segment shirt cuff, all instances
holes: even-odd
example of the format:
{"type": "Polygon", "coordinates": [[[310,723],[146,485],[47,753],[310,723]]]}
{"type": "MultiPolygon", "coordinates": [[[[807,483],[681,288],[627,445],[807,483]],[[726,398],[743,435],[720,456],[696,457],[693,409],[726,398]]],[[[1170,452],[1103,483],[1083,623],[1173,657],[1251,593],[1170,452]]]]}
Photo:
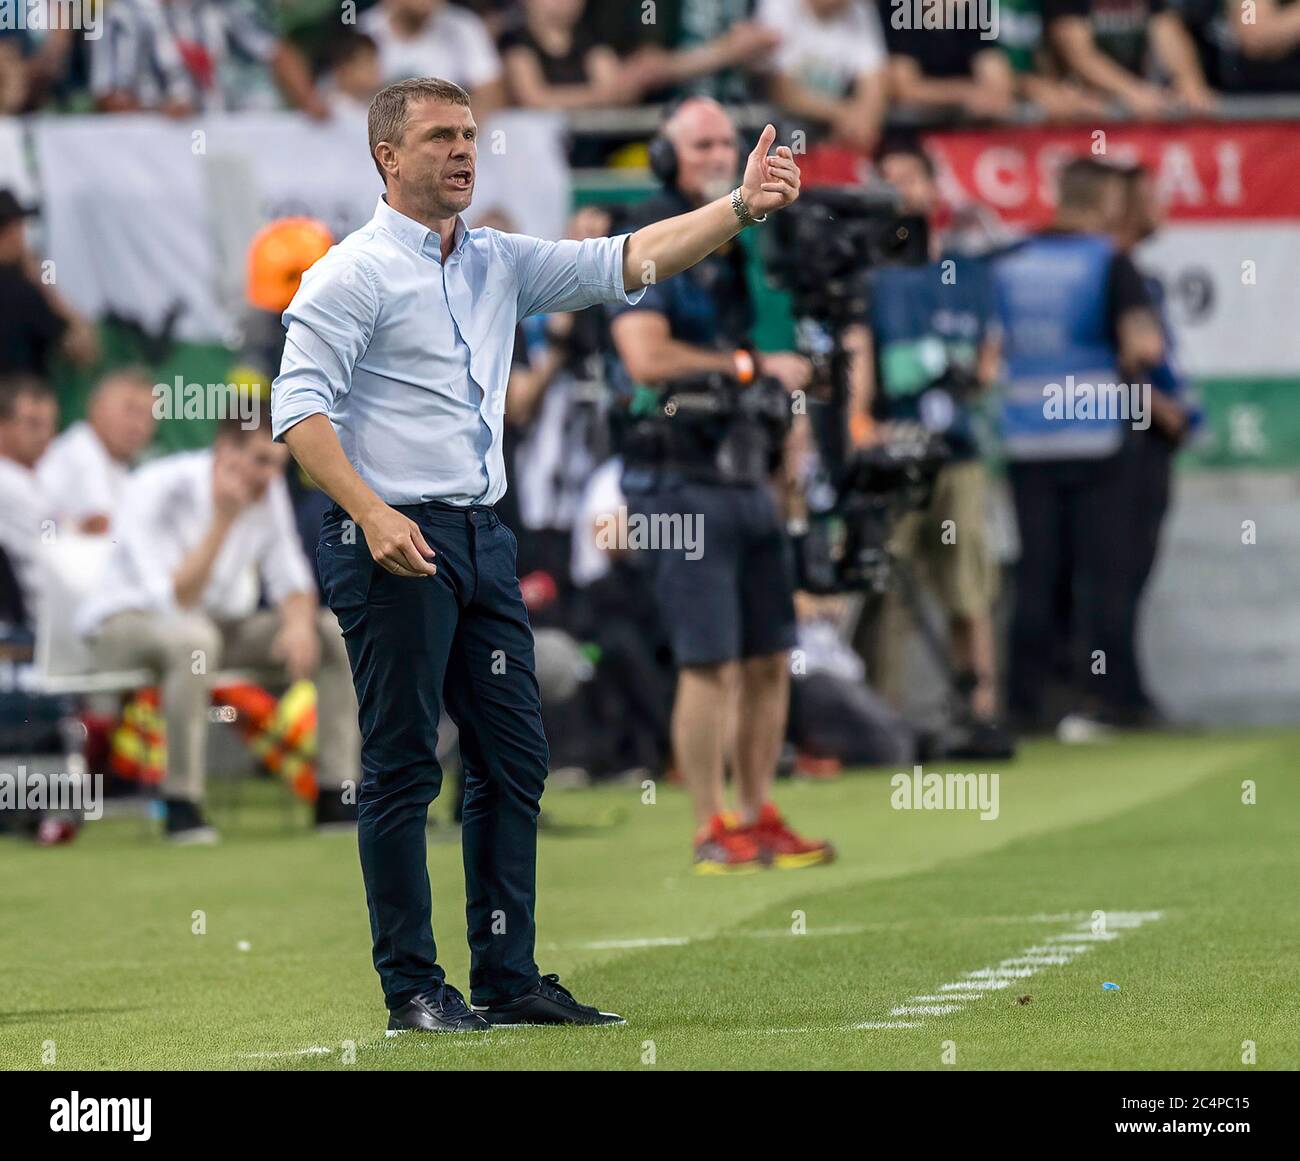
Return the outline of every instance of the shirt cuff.
{"type": "Polygon", "coordinates": [[[603,257],[607,264],[604,270],[599,272],[594,280],[610,287],[614,295],[607,301],[631,305],[637,304],[645,294],[647,286],[643,285],[633,292],[629,292],[625,289],[623,272],[626,240],[632,235],[625,233],[601,241],[607,243],[603,257]]]}
{"type": "Polygon", "coordinates": [[[284,435],[288,430],[309,417],[319,414],[329,415],[328,409],[321,400],[313,398],[304,398],[290,401],[282,406],[276,406],[274,400],[272,406],[272,435],[275,442],[284,442],[284,435]]]}

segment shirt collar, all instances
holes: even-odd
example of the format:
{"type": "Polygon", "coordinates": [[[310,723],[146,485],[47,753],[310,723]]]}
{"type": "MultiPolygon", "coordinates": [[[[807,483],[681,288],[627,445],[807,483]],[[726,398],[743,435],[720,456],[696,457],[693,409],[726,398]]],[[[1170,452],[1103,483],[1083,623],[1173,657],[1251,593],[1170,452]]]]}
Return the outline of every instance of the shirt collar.
{"type": "MultiPolygon", "coordinates": [[[[377,204],[375,220],[404,245],[419,254],[441,261],[440,238],[434,231],[394,209],[388,203],[385,195],[380,195],[377,204]]],[[[459,250],[467,232],[467,228],[462,217],[457,214],[453,249],[453,253],[459,250]]]]}

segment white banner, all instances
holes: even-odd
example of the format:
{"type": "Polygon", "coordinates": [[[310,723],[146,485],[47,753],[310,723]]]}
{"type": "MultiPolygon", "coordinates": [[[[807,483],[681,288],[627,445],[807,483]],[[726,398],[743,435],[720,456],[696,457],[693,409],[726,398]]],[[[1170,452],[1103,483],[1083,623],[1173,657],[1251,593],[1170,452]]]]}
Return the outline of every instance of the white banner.
{"type": "MultiPolygon", "coordinates": [[[[112,310],[155,329],[175,303],[182,308],[175,337],[188,341],[220,341],[234,336],[242,311],[245,250],[255,231],[267,222],[290,214],[321,218],[338,238],[369,220],[382,187],[369,154],[364,117],[338,117],[323,126],[291,112],[207,117],[183,122],[150,115],[36,118],[32,123],[42,187],[49,255],[54,260],[57,286],[76,306],[96,317],[112,310]]],[[[518,231],[544,237],[560,237],[571,198],[561,119],[552,114],[511,111],[496,115],[481,131],[475,201],[465,220],[471,225],[490,210],[506,213],[518,231]]]]}
{"type": "Polygon", "coordinates": [[[1216,223],[1191,222],[1167,225],[1139,253],[1140,265],[1158,275],[1163,285],[1181,367],[1187,374],[1222,378],[1260,376],[1293,377],[1300,371],[1300,347],[1295,320],[1300,320],[1300,223],[1292,220],[1269,222],[1247,220],[1216,223]]]}

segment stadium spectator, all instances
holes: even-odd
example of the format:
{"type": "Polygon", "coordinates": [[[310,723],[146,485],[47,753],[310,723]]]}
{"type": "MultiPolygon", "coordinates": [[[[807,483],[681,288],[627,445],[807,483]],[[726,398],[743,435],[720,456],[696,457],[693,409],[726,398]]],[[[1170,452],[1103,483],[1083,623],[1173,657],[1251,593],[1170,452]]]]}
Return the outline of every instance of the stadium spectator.
{"type": "Polygon", "coordinates": [[[374,39],[379,48],[381,81],[385,84],[416,77],[437,77],[459,85],[470,93],[476,115],[481,120],[505,103],[505,86],[501,60],[483,21],[471,11],[443,0],[383,0],[360,17],[359,27],[374,39]]]}
{"type": "MultiPolygon", "coordinates": [[[[1126,469],[1132,474],[1128,493],[1133,529],[1128,536],[1116,538],[1117,547],[1129,547],[1132,557],[1120,656],[1114,659],[1110,671],[1118,688],[1114,701],[1123,711],[1117,725],[1156,725],[1161,718],[1142,678],[1137,649],[1139,604],[1152,574],[1159,551],[1161,530],[1171,501],[1173,459],[1202,419],[1174,356],[1173,337],[1164,307],[1164,289],[1157,277],[1143,273],[1164,338],[1164,358],[1150,369],[1151,426],[1130,432],[1126,469]]],[[[1112,230],[1119,251],[1132,256],[1136,248],[1158,231],[1162,218],[1162,208],[1150,173],[1139,165],[1121,171],[1125,193],[1121,213],[1112,230]]]]}
{"type": "Polygon", "coordinates": [[[1014,110],[1015,80],[1008,58],[996,42],[985,38],[970,16],[976,8],[965,0],[943,0],[932,6],[937,15],[920,26],[911,17],[918,7],[881,1],[886,17],[885,39],[889,55],[890,94],[894,103],[912,111],[957,110],[973,118],[993,120],[1007,117],[1014,110]]]}
{"type": "Polygon", "coordinates": [[[10,190],[0,188],[0,375],[25,374],[46,378],[57,353],[85,366],[98,357],[98,344],[93,327],[42,280],[39,261],[27,246],[23,221],[38,211],[21,206],[10,190]]]}
{"type": "Polygon", "coordinates": [[[0,21],[0,115],[19,113],[39,108],[55,86],[65,78],[77,31],[61,23],[51,9],[57,0],[28,0],[24,5],[26,21],[16,28],[13,20],[0,21]]]}
{"type": "Polygon", "coordinates": [[[1092,736],[1095,719],[1127,712],[1122,689],[1109,676],[1111,663],[1123,654],[1130,551],[1117,549],[1115,539],[1126,535],[1132,501],[1123,453],[1127,425],[1140,417],[1077,403],[1107,384],[1141,383],[1164,358],[1164,340],[1145,281],[1109,234],[1122,213],[1124,190],[1116,169],[1085,157],[1068,162],[1061,171],[1056,216],[1051,227],[1017,245],[991,262],[1004,337],[1003,439],[1021,544],[1010,648],[1009,706],[1021,730],[1035,732],[1053,724],[1046,699],[1060,624],[1071,626],[1077,651],[1071,691],[1081,738],[1092,736]]]}
{"type": "Polygon", "coordinates": [[[355,114],[367,114],[371,100],[383,85],[378,45],[374,38],[364,32],[349,30],[334,42],[329,53],[329,76],[325,95],[335,109],[355,114]]]}
{"type": "Polygon", "coordinates": [[[37,549],[42,537],[52,531],[52,513],[35,469],[57,431],[58,404],[53,392],[37,378],[14,376],[0,380],[0,553],[5,558],[0,570],[15,582],[14,591],[7,593],[8,608],[0,609],[0,620],[29,629],[35,612],[37,549]]]}
{"type": "Polygon", "coordinates": [[[1166,6],[1165,0],[1063,0],[1048,19],[1047,40],[1064,73],[1084,83],[1106,98],[1116,101],[1137,117],[1161,117],[1181,106],[1196,113],[1213,109],[1216,100],[1205,79],[1194,44],[1176,12],[1166,6]],[[1164,75],[1160,82],[1147,79],[1154,71],[1164,75]]]}
{"type": "Polygon", "coordinates": [[[887,101],[887,63],[885,43],[877,12],[871,0],[759,0],[756,16],[761,23],[780,34],[780,44],[773,58],[769,97],[792,118],[809,121],[827,131],[832,139],[863,152],[872,150],[878,139],[887,101]]]}
{"type": "Polygon", "coordinates": [[[142,467],[132,476],[117,526],[118,534],[103,581],[77,612],[76,628],[88,641],[97,664],[112,670],[150,668],[159,675],[166,728],[168,763],[163,788],[167,838],[184,843],[215,841],[216,834],[203,817],[209,696],[207,680],[222,667],[275,668],[293,681],[315,676],[318,704],[318,827],[355,821],[357,808],[340,794],[346,781],[359,778],[359,742],[353,686],[340,630],[332,615],[319,607],[310,568],[297,542],[283,472],[289,454],[275,442],[259,408],[251,425],[238,418],[222,419],[213,448],[169,456],[142,467]],[[261,589],[272,607],[257,608],[261,589]]]}
{"type": "Polygon", "coordinates": [[[1105,102],[1073,79],[1050,76],[1044,67],[1044,26],[1052,20],[1062,3],[1069,4],[1072,0],[1001,0],[997,44],[1005,52],[1013,74],[1017,97],[1037,105],[1051,121],[1066,121],[1084,118],[1099,118],[1105,115],[1105,102]]]}
{"type": "Polygon", "coordinates": [[[1284,0],[1257,0],[1248,6],[1237,0],[1223,0],[1225,31],[1220,63],[1221,82],[1225,90],[1236,92],[1300,92],[1300,5],[1284,0]]]}
{"type": "Polygon", "coordinates": [[[586,0],[524,0],[521,20],[502,34],[499,43],[511,102],[526,108],[568,109],[624,105],[638,102],[651,77],[647,70],[630,62],[621,62],[612,48],[597,43],[581,20],[586,0]]]}
{"type": "Polygon", "coordinates": [[[109,534],[122,507],[129,475],[136,461],[151,441],[155,430],[153,379],[142,370],[126,369],[109,373],[101,379],[90,398],[85,419],[76,422],[54,440],[36,470],[55,520],[84,534],[109,534]]]}
{"type": "Polygon", "coordinates": [[[91,90],[99,110],[109,112],[156,110],[175,116],[247,107],[258,86],[248,84],[248,67],[270,72],[287,102],[318,120],[329,116],[329,105],[315,87],[306,59],[293,45],[279,37],[250,0],[113,0],[103,9],[104,30],[91,49],[91,90]]]}
{"type": "Polygon", "coordinates": [[[652,98],[671,96],[673,88],[686,87],[691,93],[706,92],[713,87],[726,87],[726,78],[738,79],[736,73],[761,72],[771,51],[780,43],[780,33],[755,21],[741,20],[730,24],[716,35],[673,47],[638,40],[635,45],[622,59],[623,66],[639,77],[652,98]]]}
{"type": "MultiPolygon", "coordinates": [[[[885,423],[915,423],[943,437],[951,457],[938,472],[927,508],[906,514],[895,528],[890,547],[895,558],[916,569],[934,590],[947,617],[953,667],[968,690],[970,715],[986,724],[997,716],[996,654],[992,612],[997,593],[997,568],[986,536],[988,475],[981,458],[981,400],[997,376],[1000,346],[995,308],[983,263],[942,251],[935,235],[929,265],[883,265],[872,271],[870,333],[856,335],[855,386],[860,406],[885,423]]],[[[880,157],[880,176],[901,192],[904,212],[933,221],[941,205],[931,158],[914,145],[892,144],[880,157]]],[[[875,653],[874,684],[897,707],[902,707],[905,682],[904,653],[912,625],[906,601],[896,592],[882,598],[875,653]]]]}

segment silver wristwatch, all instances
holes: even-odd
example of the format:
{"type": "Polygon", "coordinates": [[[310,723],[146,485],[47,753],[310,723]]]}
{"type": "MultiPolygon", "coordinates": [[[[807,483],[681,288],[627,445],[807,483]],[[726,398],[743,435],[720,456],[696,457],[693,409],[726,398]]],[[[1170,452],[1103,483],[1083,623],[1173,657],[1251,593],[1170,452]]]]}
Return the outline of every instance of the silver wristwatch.
{"type": "Polygon", "coordinates": [[[742,228],[766,221],[767,215],[757,218],[753,217],[744,203],[741,194],[741,188],[737,187],[731,193],[731,206],[742,228]]]}

